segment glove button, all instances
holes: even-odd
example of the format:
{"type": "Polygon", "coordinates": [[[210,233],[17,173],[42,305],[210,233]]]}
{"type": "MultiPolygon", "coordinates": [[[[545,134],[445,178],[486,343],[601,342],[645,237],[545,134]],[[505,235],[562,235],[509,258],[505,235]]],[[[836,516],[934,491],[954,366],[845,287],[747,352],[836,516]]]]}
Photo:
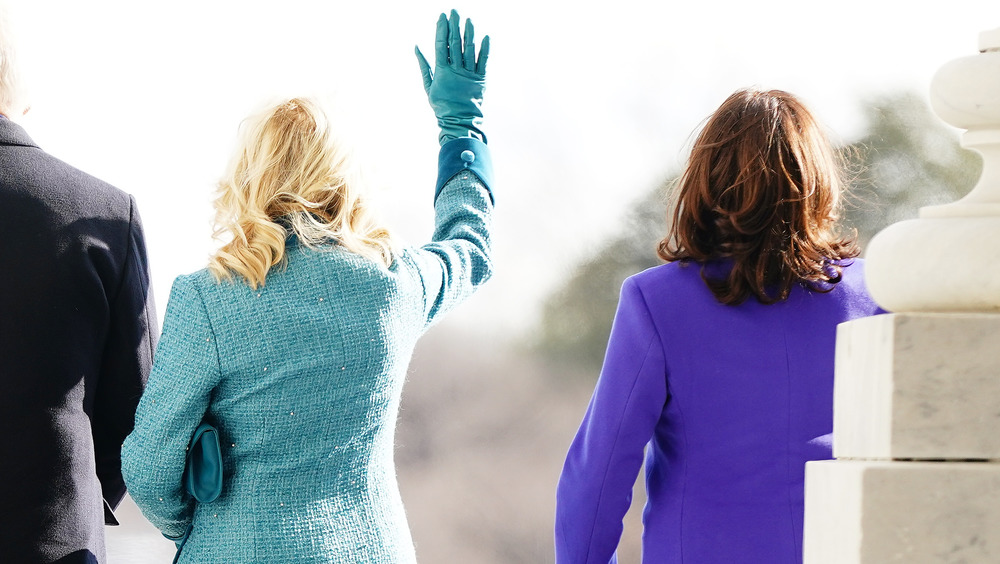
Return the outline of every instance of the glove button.
{"type": "Polygon", "coordinates": [[[466,163],[470,164],[475,161],[475,155],[473,151],[469,150],[464,150],[460,155],[461,159],[466,163]]]}

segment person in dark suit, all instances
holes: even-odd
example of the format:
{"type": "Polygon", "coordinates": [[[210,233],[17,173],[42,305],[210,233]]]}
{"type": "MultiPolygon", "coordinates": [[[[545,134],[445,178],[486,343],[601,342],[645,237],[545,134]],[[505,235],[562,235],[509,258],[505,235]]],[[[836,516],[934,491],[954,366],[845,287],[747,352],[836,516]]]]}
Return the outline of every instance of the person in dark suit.
{"type": "Polygon", "coordinates": [[[105,563],[104,524],[117,524],[112,511],[126,494],[119,461],[122,442],[133,428],[134,412],[145,385],[158,332],[152,300],[143,232],[133,197],[41,151],[22,128],[10,120],[23,114],[8,34],[0,33],[0,364],[0,530],[0,562],[40,564],[105,563]]]}

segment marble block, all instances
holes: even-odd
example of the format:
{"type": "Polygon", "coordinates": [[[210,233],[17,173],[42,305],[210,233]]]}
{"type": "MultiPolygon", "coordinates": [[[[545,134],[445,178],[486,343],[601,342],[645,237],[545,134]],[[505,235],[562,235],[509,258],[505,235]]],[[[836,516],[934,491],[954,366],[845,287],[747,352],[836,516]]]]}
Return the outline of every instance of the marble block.
{"type": "Polygon", "coordinates": [[[908,313],[876,316],[844,323],[838,327],[834,395],[834,428],[833,451],[837,458],[870,459],[1000,459],[1000,314],[954,314],[908,313]]]}
{"type": "Polygon", "coordinates": [[[811,462],[806,465],[806,490],[803,550],[805,564],[995,564],[1000,561],[1000,464],[981,462],[937,462],[836,460],[811,462]]]}

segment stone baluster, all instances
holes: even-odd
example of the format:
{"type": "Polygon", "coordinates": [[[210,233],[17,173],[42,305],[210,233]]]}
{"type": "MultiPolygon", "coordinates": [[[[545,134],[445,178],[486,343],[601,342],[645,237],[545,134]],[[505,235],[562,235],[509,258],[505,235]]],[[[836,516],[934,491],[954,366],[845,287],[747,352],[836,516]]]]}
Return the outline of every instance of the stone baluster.
{"type": "Polygon", "coordinates": [[[931,83],[931,106],[946,122],[965,130],[961,144],[982,154],[985,166],[979,183],[965,198],[951,204],[921,208],[919,218],[894,224],[874,237],[867,250],[866,281],[875,301],[893,313],[844,323],[838,328],[834,416],[834,460],[807,463],[804,564],[1000,563],[1000,28],[980,35],[980,54],[954,60],[940,69],[931,83]]]}

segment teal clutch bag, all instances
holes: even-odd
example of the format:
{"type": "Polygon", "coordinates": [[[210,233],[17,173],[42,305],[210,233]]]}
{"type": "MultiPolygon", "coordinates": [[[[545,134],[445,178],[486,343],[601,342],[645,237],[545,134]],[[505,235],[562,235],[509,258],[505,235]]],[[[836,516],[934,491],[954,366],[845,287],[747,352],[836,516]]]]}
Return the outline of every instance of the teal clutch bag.
{"type": "Polygon", "coordinates": [[[221,449],[218,430],[213,426],[207,423],[201,423],[195,431],[189,446],[183,480],[185,486],[189,494],[199,502],[206,503],[214,501],[221,494],[223,474],[221,449]]]}

